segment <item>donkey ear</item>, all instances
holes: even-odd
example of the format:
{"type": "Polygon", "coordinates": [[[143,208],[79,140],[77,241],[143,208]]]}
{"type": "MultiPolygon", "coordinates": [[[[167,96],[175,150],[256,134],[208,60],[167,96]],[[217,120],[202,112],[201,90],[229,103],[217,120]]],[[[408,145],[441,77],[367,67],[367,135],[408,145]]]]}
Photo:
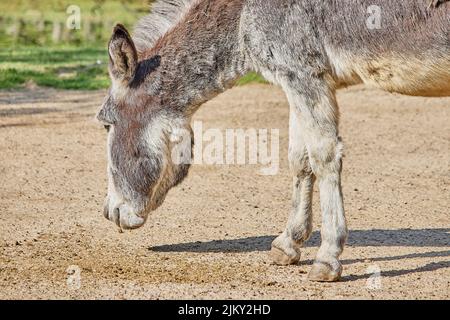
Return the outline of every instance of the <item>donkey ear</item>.
{"type": "Polygon", "coordinates": [[[131,80],[135,73],[138,61],[137,51],[130,35],[124,26],[118,23],[114,29],[112,37],[109,43],[109,48],[110,64],[109,68],[112,79],[118,81],[127,82],[131,80]]]}

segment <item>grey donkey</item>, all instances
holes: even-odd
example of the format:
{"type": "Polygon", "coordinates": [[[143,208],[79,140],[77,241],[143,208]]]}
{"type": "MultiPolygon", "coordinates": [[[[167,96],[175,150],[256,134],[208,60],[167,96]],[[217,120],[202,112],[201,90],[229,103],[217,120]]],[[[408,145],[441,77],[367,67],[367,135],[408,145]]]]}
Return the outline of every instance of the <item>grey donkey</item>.
{"type": "Polygon", "coordinates": [[[103,214],[123,229],[134,229],[142,226],[150,213],[161,205],[169,190],[186,178],[190,164],[174,161],[172,151],[176,145],[181,154],[192,155],[192,143],[186,143],[179,147],[179,141],[192,141],[191,117],[203,103],[232,86],[238,78],[252,70],[259,72],[267,79],[283,88],[290,104],[290,127],[289,160],[293,178],[293,195],[292,208],[286,229],[272,244],[271,255],[275,263],[283,265],[299,263],[302,244],[310,237],[312,229],[312,198],[314,182],[318,184],[322,214],[321,245],[308,278],[317,281],[338,281],[343,273],[339,259],[348,235],[341,186],[342,155],[343,147],[338,130],[339,114],[335,93],[338,88],[363,83],[401,94],[427,96],[450,96],[450,5],[445,1],[415,0],[344,0],[338,1],[306,0],[164,0],[154,4],[152,13],[139,22],[132,37],[122,25],[116,26],[109,44],[111,87],[97,118],[108,128],[108,193],[103,214]],[[379,25],[374,29],[368,22],[372,6],[379,9],[379,25]]]}

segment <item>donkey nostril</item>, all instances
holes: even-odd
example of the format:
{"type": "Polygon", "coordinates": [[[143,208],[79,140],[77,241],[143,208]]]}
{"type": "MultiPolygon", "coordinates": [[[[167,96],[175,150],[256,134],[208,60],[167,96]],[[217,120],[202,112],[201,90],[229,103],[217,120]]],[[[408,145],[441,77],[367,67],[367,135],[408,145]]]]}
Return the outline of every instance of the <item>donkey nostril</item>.
{"type": "Polygon", "coordinates": [[[106,219],[109,219],[109,207],[106,203],[105,207],[104,205],[103,214],[106,219]]]}
{"type": "Polygon", "coordinates": [[[113,222],[117,224],[119,227],[120,225],[120,211],[118,207],[117,207],[113,210],[113,214],[112,218],[113,222]]]}

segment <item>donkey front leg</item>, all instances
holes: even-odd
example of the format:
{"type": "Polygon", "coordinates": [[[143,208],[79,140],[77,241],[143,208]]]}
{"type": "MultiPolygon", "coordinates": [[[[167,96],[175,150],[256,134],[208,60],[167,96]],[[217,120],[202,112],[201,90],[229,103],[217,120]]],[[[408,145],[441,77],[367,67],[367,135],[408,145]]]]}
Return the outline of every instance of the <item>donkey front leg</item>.
{"type": "MultiPolygon", "coordinates": [[[[338,281],[342,273],[342,266],[338,259],[342,252],[347,236],[347,229],[344,211],[341,184],[342,154],[342,145],[338,133],[338,109],[334,91],[328,85],[325,80],[318,78],[308,78],[309,81],[297,82],[297,86],[285,86],[290,103],[299,114],[300,122],[299,128],[305,143],[311,168],[318,182],[322,215],[322,225],[321,232],[322,242],[313,266],[309,274],[309,279],[315,281],[338,281]],[[304,90],[298,89],[307,83],[308,87],[304,90]]],[[[288,83],[292,85],[292,80],[288,83]]]]}
{"type": "Polygon", "coordinates": [[[305,241],[310,237],[312,230],[312,196],[313,192],[314,176],[310,167],[306,145],[302,137],[300,127],[300,120],[297,112],[294,107],[291,107],[289,133],[290,137],[289,146],[289,158],[290,168],[293,175],[293,192],[292,207],[289,219],[285,230],[280,236],[276,238],[272,244],[271,257],[275,264],[284,265],[295,264],[299,262],[301,256],[300,249],[305,241]]]}
{"type": "Polygon", "coordinates": [[[318,179],[322,217],[321,236],[322,242],[318,252],[313,266],[308,276],[309,279],[315,281],[336,281],[340,279],[342,272],[342,266],[338,259],[342,252],[347,238],[348,233],[344,211],[342,191],[341,187],[342,149],[340,140],[336,134],[324,134],[323,128],[310,128],[306,134],[308,136],[308,148],[312,168],[318,179]]]}

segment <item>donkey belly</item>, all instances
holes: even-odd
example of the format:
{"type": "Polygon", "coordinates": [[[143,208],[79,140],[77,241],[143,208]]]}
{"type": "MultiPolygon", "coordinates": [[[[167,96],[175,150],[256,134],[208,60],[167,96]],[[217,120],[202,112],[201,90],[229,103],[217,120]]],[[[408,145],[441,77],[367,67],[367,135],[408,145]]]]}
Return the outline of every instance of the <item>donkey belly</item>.
{"type": "Polygon", "coordinates": [[[332,1],[333,9],[337,10],[335,24],[329,22],[323,36],[326,50],[330,61],[336,72],[335,76],[355,80],[376,86],[388,91],[409,95],[428,96],[450,96],[450,36],[448,31],[450,27],[450,22],[448,18],[450,13],[450,2],[441,5],[434,9],[427,9],[431,1],[427,0],[405,1],[381,0],[377,1],[382,8],[382,28],[375,31],[367,28],[367,17],[365,8],[372,4],[370,0],[347,1],[345,6],[338,5],[339,1],[332,1]]]}
{"type": "Polygon", "coordinates": [[[438,58],[435,56],[431,55],[426,57],[420,58],[413,57],[407,58],[401,58],[395,57],[378,59],[364,63],[358,67],[360,76],[364,82],[376,85],[388,91],[409,95],[422,96],[450,96],[450,57],[442,58],[438,58]]]}
{"type": "Polygon", "coordinates": [[[431,53],[423,57],[416,56],[398,55],[394,55],[369,59],[347,55],[346,58],[334,56],[334,62],[332,57],[332,64],[337,66],[335,76],[339,82],[346,84],[351,84],[361,82],[378,87],[386,91],[415,96],[440,97],[450,96],[450,53],[446,56],[431,53]]]}

